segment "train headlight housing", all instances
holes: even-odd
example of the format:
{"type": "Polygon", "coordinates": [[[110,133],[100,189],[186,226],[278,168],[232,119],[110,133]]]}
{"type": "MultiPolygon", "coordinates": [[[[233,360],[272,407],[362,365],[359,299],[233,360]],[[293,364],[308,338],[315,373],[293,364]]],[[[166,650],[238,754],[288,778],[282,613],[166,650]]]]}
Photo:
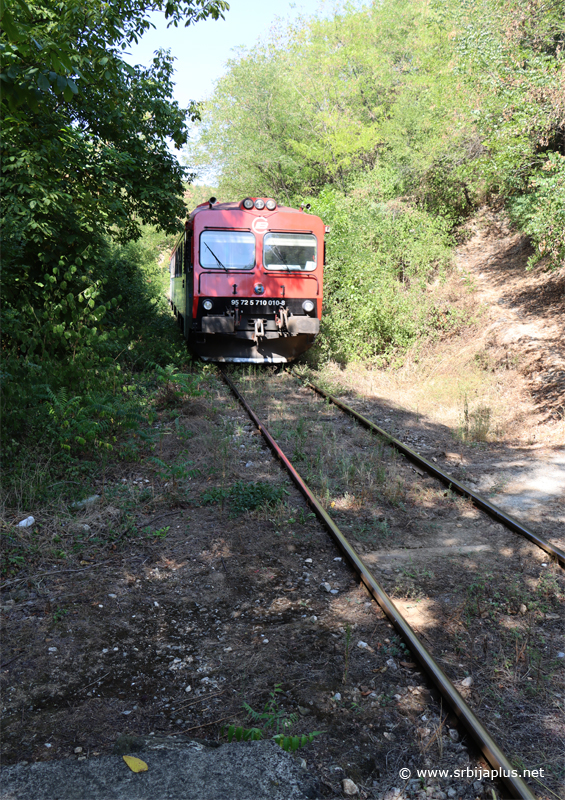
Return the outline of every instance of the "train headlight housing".
{"type": "Polygon", "coordinates": [[[308,313],[312,312],[314,309],[314,305],[313,301],[309,300],[307,300],[302,303],[302,307],[305,312],[308,313]]]}
{"type": "Polygon", "coordinates": [[[263,210],[265,207],[265,202],[263,199],[259,198],[257,199],[256,199],[254,204],[256,209],[259,210],[263,210]]]}
{"type": "Polygon", "coordinates": [[[272,211],[276,209],[276,201],[273,199],[268,199],[266,202],[266,206],[267,210],[272,211]]]}
{"type": "Polygon", "coordinates": [[[207,299],[208,300],[204,300],[202,305],[205,310],[209,311],[213,308],[213,304],[212,301],[207,299]]]}
{"type": "Polygon", "coordinates": [[[253,200],[250,198],[245,198],[242,204],[245,209],[249,210],[253,208],[254,206],[253,200]]]}
{"type": "Polygon", "coordinates": [[[265,289],[264,285],[258,283],[254,285],[254,293],[260,295],[264,294],[265,289]]]}

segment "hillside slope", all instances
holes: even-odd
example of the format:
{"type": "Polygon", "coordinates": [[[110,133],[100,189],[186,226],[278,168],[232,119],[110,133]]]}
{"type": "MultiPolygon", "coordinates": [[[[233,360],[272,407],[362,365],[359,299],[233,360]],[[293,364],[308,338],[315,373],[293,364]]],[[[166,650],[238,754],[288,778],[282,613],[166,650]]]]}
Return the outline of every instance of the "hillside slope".
{"type": "Polygon", "coordinates": [[[442,465],[450,473],[469,482],[515,516],[520,516],[563,547],[565,537],[565,269],[546,273],[542,263],[529,272],[526,265],[531,252],[527,239],[513,230],[503,214],[482,209],[468,225],[468,239],[456,250],[456,268],[448,284],[440,289],[448,302],[472,315],[473,323],[460,331],[411,354],[400,369],[375,370],[353,365],[343,369],[329,364],[320,376],[365,400],[366,407],[381,424],[442,465]]]}

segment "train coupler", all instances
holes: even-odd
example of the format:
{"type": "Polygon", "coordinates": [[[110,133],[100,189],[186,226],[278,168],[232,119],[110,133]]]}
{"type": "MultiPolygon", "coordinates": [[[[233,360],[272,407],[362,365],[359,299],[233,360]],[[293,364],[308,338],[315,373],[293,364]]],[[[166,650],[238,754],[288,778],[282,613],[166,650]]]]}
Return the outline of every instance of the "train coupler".
{"type": "Polygon", "coordinates": [[[264,321],[263,319],[254,319],[254,331],[253,340],[257,345],[260,338],[265,338],[264,321]]]}

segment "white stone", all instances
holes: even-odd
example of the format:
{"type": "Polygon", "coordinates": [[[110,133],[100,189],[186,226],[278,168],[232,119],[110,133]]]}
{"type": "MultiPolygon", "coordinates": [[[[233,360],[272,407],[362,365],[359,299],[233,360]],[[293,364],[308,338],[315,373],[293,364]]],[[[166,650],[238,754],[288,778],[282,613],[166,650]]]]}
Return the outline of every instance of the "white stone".
{"type": "Polygon", "coordinates": [[[25,527],[23,528],[31,527],[35,522],[35,520],[33,516],[28,516],[28,517],[18,523],[18,527],[25,527]]]}
{"type": "Polygon", "coordinates": [[[357,643],[357,647],[364,649],[368,648],[368,644],[365,642],[361,640],[357,643]]]}
{"type": "Polygon", "coordinates": [[[342,780],[342,785],[344,794],[348,796],[353,796],[358,794],[359,790],[357,786],[351,779],[346,778],[342,780]]]}
{"type": "Polygon", "coordinates": [[[324,590],[329,593],[330,591],[331,593],[331,585],[327,582],[323,582],[325,583],[320,584],[320,589],[324,590]]]}
{"type": "Polygon", "coordinates": [[[470,688],[473,684],[473,680],[472,676],[467,677],[461,681],[461,685],[466,688],[470,688]]]}

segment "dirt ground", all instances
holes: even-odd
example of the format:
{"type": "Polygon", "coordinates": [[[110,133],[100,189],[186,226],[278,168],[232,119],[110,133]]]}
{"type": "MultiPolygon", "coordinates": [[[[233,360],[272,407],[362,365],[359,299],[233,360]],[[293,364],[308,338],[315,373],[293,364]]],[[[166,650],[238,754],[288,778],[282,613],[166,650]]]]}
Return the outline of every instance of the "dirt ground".
{"type": "MultiPolygon", "coordinates": [[[[344,796],[344,778],[354,782],[361,797],[385,800],[504,797],[500,784],[480,776],[486,766],[450,717],[379,608],[372,602],[223,384],[211,374],[203,396],[177,406],[164,399],[145,456],[135,463],[113,465],[92,486],[92,500],[84,506],[48,514],[29,508],[38,523],[22,535],[48,543],[42,558],[2,584],[2,760],[7,763],[69,757],[84,759],[119,748],[122,734],[195,737],[213,746],[226,739],[228,725],[260,729],[264,738],[281,733],[313,739],[296,753],[315,778],[318,797],[344,796]],[[417,778],[416,769],[449,768],[451,777],[417,778]],[[399,769],[409,768],[413,776],[402,780],[399,769]]],[[[235,378],[331,513],[516,767],[545,770],[531,785],[538,798],[563,797],[564,665],[562,634],[565,588],[562,570],[533,545],[516,537],[401,459],[290,376],[263,370],[238,370],[235,378]]],[[[513,469],[524,478],[533,463],[557,465],[556,491],[519,511],[562,546],[565,522],[557,458],[564,443],[563,394],[563,276],[522,272],[527,250],[500,221],[485,219],[458,253],[460,271],[449,289],[463,303],[483,306],[475,326],[430,347],[394,373],[326,366],[316,377],[360,406],[375,421],[494,497],[513,469]],[[527,290],[536,275],[540,291],[536,307],[527,290]],[[505,301],[502,322],[497,297],[505,301]]]]}

